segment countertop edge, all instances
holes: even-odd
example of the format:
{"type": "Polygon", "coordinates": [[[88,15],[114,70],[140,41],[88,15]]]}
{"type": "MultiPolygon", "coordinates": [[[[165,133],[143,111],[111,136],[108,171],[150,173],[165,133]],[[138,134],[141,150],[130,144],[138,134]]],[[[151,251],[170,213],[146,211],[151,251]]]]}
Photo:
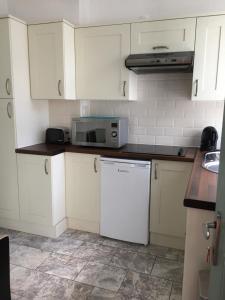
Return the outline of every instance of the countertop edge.
{"type": "Polygon", "coordinates": [[[99,148],[93,148],[83,147],[68,145],[55,145],[37,144],[31,146],[20,148],[15,149],[15,152],[19,154],[41,155],[46,156],[54,156],[64,152],[71,153],[91,154],[95,155],[99,155],[107,157],[114,157],[130,159],[150,160],[154,159],[163,160],[174,161],[189,162],[193,163],[196,155],[196,148],[192,147],[185,147],[189,150],[186,156],[177,156],[158,154],[147,153],[135,152],[125,152],[121,149],[99,148]]]}

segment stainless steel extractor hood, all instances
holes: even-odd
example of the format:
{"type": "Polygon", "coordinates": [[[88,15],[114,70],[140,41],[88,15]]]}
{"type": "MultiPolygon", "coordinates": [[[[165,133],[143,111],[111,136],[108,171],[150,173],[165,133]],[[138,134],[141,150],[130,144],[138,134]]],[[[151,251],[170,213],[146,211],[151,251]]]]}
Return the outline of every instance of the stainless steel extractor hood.
{"type": "Polygon", "coordinates": [[[129,69],[133,71],[137,74],[160,73],[186,72],[189,73],[193,71],[194,53],[193,51],[187,51],[185,52],[181,52],[159,53],[141,54],[137,54],[129,55],[125,61],[125,66],[129,69]]]}

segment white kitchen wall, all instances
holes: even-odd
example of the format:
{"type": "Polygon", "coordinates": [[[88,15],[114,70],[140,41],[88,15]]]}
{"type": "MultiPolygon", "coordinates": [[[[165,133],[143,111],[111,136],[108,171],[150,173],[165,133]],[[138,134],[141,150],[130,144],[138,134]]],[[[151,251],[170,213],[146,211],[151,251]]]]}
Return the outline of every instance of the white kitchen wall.
{"type": "Polygon", "coordinates": [[[60,20],[64,18],[65,19],[75,24],[78,23],[78,16],[79,10],[78,6],[79,4],[79,0],[18,0],[7,0],[8,4],[8,13],[24,20],[29,23],[36,22],[40,22],[60,20]]]}
{"type": "Polygon", "coordinates": [[[8,13],[8,5],[7,0],[0,0],[0,15],[7,15],[8,13]]]}
{"type": "Polygon", "coordinates": [[[94,24],[122,22],[126,22],[132,20],[157,19],[179,17],[184,17],[190,15],[198,15],[211,13],[225,11],[225,0],[191,0],[187,1],[183,0],[122,0],[79,0],[79,24],[94,24]]]}
{"type": "Polygon", "coordinates": [[[191,74],[154,74],[150,75],[143,75],[138,77],[138,101],[133,102],[111,101],[89,101],[90,107],[87,106],[87,102],[79,102],[65,101],[61,102],[55,101],[50,101],[50,122],[51,126],[70,126],[72,116],[79,116],[80,112],[84,115],[108,115],[125,116],[129,118],[129,143],[135,143],[173,145],[184,146],[199,146],[202,129],[206,126],[215,126],[221,136],[223,109],[224,102],[217,101],[213,102],[201,101],[203,102],[195,102],[190,100],[191,90],[191,74]]]}

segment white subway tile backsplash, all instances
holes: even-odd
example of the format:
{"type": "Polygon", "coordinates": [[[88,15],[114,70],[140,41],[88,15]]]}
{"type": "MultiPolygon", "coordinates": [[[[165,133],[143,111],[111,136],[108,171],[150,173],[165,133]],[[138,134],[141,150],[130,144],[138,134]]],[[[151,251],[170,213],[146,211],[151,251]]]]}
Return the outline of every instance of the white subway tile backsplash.
{"type": "Polygon", "coordinates": [[[165,136],[182,136],[183,134],[183,129],[181,128],[165,128],[164,132],[165,136]]]}
{"type": "Polygon", "coordinates": [[[184,128],[183,131],[183,136],[186,137],[192,137],[199,138],[201,136],[202,130],[199,128],[190,128],[192,129],[188,128],[184,128]]]}
{"type": "Polygon", "coordinates": [[[204,127],[209,126],[215,126],[221,136],[222,121],[224,101],[191,101],[191,92],[192,78],[191,74],[150,74],[148,75],[140,75],[138,78],[138,101],[133,102],[113,101],[49,101],[50,121],[50,126],[70,126],[72,117],[79,116],[82,111],[84,114],[99,115],[106,115],[110,116],[115,115],[129,118],[129,143],[153,144],[187,146],[199,146],[201,133],[204,127]]]}
{"type": "Polygon", "coordinates": [[[175,119],[174,122],[174,126],[176,127],[185,128],[194,127],[194,119],[188,118],[190,119],[182,118],[177,118],[179,119],[175,119]]]}
{"type": "Polygon", "coordinates": [[[145,127],[143,126],[148,127],[155,127],[156,123],[156,118],[150,117],[143,117],[145,118],[140,118],[138,124],[140,125],[138,126],[145,127]]]}
{"type": "Polygon", "coordinates": [[[159,145],[166,145],[170,146],[171,145],[172,147],[173,143],[173,138],[169,136],[156,136],[156,144],[159,145]]]}
{"type": "Polygon", "coordinates": [[[163,136],[164,134],[164,129],[160,127],[152,127],[147,129],[147,134],[153,136],[163,136]]]}
{"type": "Polygon", "coordinates": [[[156,124],[157,122],[157,126],[160,127],[166,127],[171,126],[171,128],[174,124],[174,122],[173,118],[163,117],[165,118],[158,118],[156,124]]]}

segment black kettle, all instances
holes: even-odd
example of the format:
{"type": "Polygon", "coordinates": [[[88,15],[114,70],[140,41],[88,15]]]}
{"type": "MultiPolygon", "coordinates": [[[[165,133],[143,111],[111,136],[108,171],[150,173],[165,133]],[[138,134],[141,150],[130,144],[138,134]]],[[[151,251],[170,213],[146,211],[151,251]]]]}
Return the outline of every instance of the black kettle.
{"type": "Polygon", "coordinates": [[[216,129],[213,127],[209,126],[209,127],[204,128],[201,137],[201,141],[200,150],[203,151],[216,151],[217,147],[218,134],[216,129]]]}

